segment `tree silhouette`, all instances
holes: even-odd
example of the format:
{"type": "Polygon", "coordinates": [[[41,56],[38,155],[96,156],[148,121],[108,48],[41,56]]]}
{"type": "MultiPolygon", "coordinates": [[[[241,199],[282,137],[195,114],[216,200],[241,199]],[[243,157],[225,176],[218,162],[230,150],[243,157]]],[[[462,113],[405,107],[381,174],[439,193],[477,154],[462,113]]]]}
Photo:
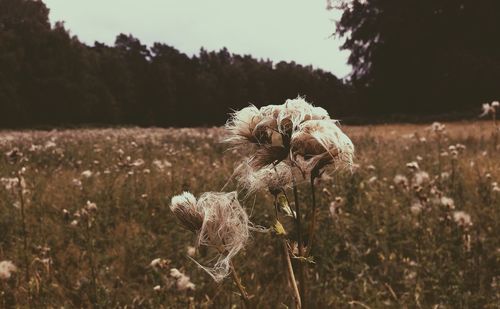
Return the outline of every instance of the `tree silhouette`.
{"type": "Polygon", "coordinates": [[[406,113],[421,114],[440,113],[458,110],[470,110],[477,107],[479,103],[497,98],[500,94],[498,83],[500,76],[500,3],[496,0],[355,0],[337,2],[343,13],[336,30],[338,35],[345,38],[343,48],[351,51],[349,62],[354,69],[351,79],[365,98],[366,110],[372,113],[406,113]]]}

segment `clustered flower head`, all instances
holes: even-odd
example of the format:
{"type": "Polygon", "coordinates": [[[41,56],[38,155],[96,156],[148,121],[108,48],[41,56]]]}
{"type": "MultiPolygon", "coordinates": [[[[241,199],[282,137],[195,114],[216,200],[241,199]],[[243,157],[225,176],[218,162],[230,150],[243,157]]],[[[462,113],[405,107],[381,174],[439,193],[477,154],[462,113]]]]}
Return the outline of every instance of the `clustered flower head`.
{"type": "Polygon", "coordinates": [[[4,261],[0,262],[0,280],[8,280],[13,275],[11,274],[17,271],[17,267],[10,261],[4,261]]]}
{"type": "Polygon", "coordinates": [[[215,281],[220,281],[229,274],[231,260],[245,245],[249,237],[249,221],[248,216],[238,201],[236,192],[207,192],[203,194],[197,199],[189,192],[184,192],[183,194],[173,197],[171,203],[171,210],[183,226],[197,234],[197,245],[209,246],[217,249],[219,253],[215,264],[211,267],[200,266],[212,276],[215,281]]]}
{"type": "Polygon", "coordinates": [[[228,133],[224,141],[239,150],[249,155],[248,163],[256,170],[285,162],[290,166],[298,167],[303,174],[313,173],[316,177],[327,165],[342,166],[352,166],[354,147],[350,139],[340,129],[336,120],[331,119],[327,111],[320,107],[315,107],[301,98],[287,100],[283,105],[270,105],[259,108],[250,106],[234,113],[226,125],[228,133]]]}

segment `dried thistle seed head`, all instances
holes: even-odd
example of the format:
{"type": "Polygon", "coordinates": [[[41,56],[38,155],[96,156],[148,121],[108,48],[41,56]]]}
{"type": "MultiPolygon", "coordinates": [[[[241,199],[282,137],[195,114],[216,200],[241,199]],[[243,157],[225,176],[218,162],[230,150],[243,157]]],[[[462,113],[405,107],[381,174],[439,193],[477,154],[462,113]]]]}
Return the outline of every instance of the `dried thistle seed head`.
{"type": "Polygon", "coordinates": [[[255,151],[249,161],[249,164],[256,169],[259,169],[268,166],[272,164],[276,165],[286,159],[289,153],[287,149],[281,146],[262,146],[255,151]]]}
{"type": "Polygon", "coordinates": [[[272,118],[276,120],[278,117],[278,116],[283,108],[283,105],[268,105],[260,108],[261,115],[266,118],[272,118]]]}
{"type": "Polygon", "coordinates": [[[201,195],[198,201],[197,206],[203,209],[204,217],[203,223],[198,235],[198,245],[210,246],[216,248],[220,253],[215,264],[211,267],[200,266],[211,275],[214,280],[218,282],[228,275],[230,271],[230,261],[245,245],[249,237],[249,223],[248,216],[238,201],[236,192],[223,193],[217,192],[208,192],[201,195]]]}
{"type": "Polygon", "coordinates": [[[247,160],[241,163],[235,170],[235,175],[239,185],[249,194],[256,192],[263,189],[267,189],[274,195],[289,187],[292,181],[292,171],[289,165],[283,162],[281,162],[275,165],[268,165],[257,170],[252,164],[252,162],[247,160]]]}
{"type": "Polygon", "coordinates": [[[190,192],[185,192],[180,195],[174,196],[171,201],[170,209],[185,228],[191,231],[195,232],[201,230],[204,219],[204,214],[202,209],[199,206],[198,208],[196,199],[190,192]]]}
{"type": "Polygon", "coordinates": [[[340,163],[346,166],[351,166],[354,154],[354,147],[351,141],[340,129],[334,120],[327,119],[323,120],[313,120],[307,121],[298,126],[298,130],[292,135],[291,144],[291,150],[294,157],[298,155],[302,156],[306,161],[311,160],[313,168],[317,168],[319,164],[322,167],[332,163],[340,163]]]}
{"type": "Polygon", "coordinates": [[[265,143],[269,141],[270,137],[266,125],[264,125],[268,119],[263,116],[262,115],[259,109],[252,105],[234,113],[233,112],[225,127],[228,132],[228,135],[224,141],[229,144],[235,145],[235,146],[248,144],[249,143],[265,143]]]}
{"type": "Polygon", "coordinates": [[[277,117],[278,131],[283,134],[290,136],[296,129],[298,125],[305,121],[319,119],[329,119],[329,116],[325,109],[319,107],[315,107],[309,103],[300,96],[294,99],[289,99],[283,104],[281,109],[277,117]]]}

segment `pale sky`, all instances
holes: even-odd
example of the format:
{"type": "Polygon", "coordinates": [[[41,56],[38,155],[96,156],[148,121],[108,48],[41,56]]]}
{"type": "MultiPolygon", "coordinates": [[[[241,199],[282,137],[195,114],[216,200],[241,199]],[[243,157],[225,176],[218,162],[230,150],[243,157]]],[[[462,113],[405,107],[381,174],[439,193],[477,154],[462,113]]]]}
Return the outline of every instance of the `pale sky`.
{"type": "Polygon", "coordinates": [[[339,12],[326,10],[326,0],[138,0],[44,0],[50,11],[51,22],[64,21],[67,28],[82,41],[93,46],[94,40],[112,45],[118,33],[132,34],[140,39],[143,44],[150,45],[154,42],[166,43],[189,55],[197,54],[201,46],[210,51],[227,47],[231,53],[250,54],[256,58],[270,59],[276,62],[283,60],[312,66],[331,72],[341,78],[349,74],[352,68],[346,64],[349,51],[339,51],[341,40],[331,37],[335,26],[334,21],[340,16],[339,12]]]}

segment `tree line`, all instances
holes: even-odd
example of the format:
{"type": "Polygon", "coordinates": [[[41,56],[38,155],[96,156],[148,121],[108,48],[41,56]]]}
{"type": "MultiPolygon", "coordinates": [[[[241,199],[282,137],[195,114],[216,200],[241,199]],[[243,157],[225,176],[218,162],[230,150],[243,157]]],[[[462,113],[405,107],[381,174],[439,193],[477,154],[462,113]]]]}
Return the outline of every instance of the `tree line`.
{"type": "Polygon", "coordinates": [[[326,108],[334,117],[357,123],[393,120],[421,120],[433,115],[455,113],[457,117],[477,115],[480,104],[500,98],[500,0],[343,0],[334,2],[344,12],[336,27],[336,34],[345,40],[343,47],[351,52],[349,59],[354,71],[349,78],[342,80],[328,72],[292,62],[278,62],[230,53],[226,48],[216,51],[201,50],[197,55],[189,56],[162,42],[147,46],[130,34],[119,34],[112,46],[97,42],[90,46],[71,35],[62,22],[51,25],[47,6],[42,1],[26,0],[0,0],[0,127],[37,127],[101,125],[182,126],[206,126],[223,124],[230,112],[252,103],[257,106],[282,103],[287,99],[302,95],[315,104],[326,108]]]}
{"type": "Polygon", "coordinates": [[[119,34],[113,46],[97,42],[92,46],[88,46],[69,34],[63,23],[50,24],[48,16],[49,11],[43,2],[26,0],[0,0],[0,126],[8,127],[89,125],[194,126],[223,124],[232,110],[241,108],[251,103],[258,105],[283,103],[285,99],[303,95],[309,100],[327,108],[335,114],[345,114],[351,108],[353,100],[352,89],[331,73],[294,63],[283,62],[275,63],[245,55],[232,54],[225,48],[215,52],[201,49],[198,55],[189,57],[173,47],[160,43],[147,46],[131,35],[119,34]]]}

